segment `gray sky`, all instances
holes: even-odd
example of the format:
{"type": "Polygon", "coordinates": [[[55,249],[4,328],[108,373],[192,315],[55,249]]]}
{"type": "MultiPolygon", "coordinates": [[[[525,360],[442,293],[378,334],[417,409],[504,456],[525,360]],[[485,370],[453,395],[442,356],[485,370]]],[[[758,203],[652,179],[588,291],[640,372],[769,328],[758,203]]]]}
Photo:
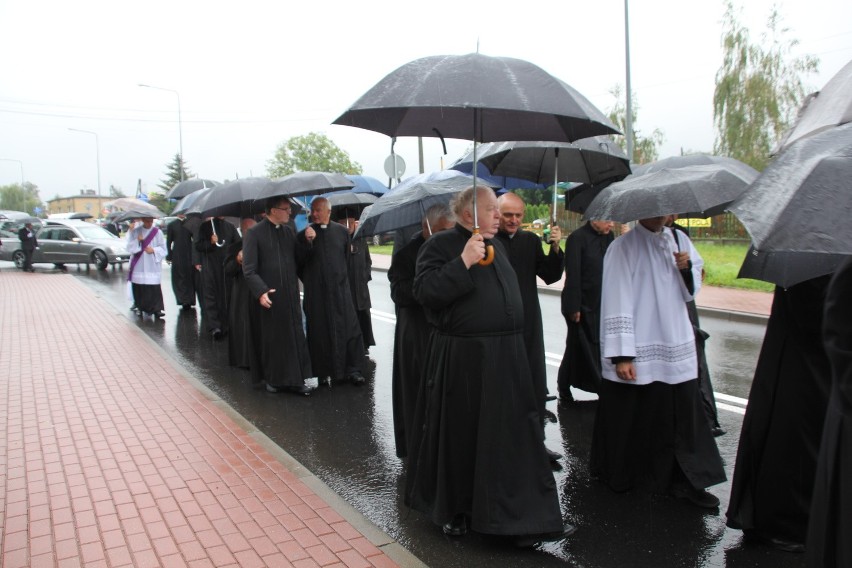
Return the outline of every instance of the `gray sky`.
{"type": "MultiPolygon", "coordinates": [[[[20,182],[22,165],[25,179],[38,185],[43,199],[77,194],[81,188],[98,189],[96,140],[100,151],[100,186],[105,196],[111,183],[132,196],[139,178],[145,191],[155,189],[179,146],[176,93],[139,87],[139,82],[179,92],[184,157],[191,171],[218,181],[263,174],[277,146],[289,137],[315,131],[327,134],[371,175],[387,182],[383,167],[391,141],[381,134],[329,124],[376,82],[402,64],[428,55],[470,53],[478,46],[482,54],[526,59],[570,84],[605,112],[616,102],[608,91],[625,81],[623,0],[518,1],[510,12],[506,1],[365,1],[287,2],[267,0],[151,0],[131,3],[125,0],[3,0],[0,4],[0,53],[4,53],[0,77],[0,159],[0,185],[20,182]],[[70,132],[69,127],[97,133],[70,132]]],[[[712,101],[715,75],[721,64],[721,0],[648,0],[630,3],[631,77],[640,108],[636,128],[647,133],[658,127],[665,135],[661,158],[684,150],[711,151],[713,146],[712,101]]],[[[800,43],[794,53],[819,56],[821,73],[807,80],[815,91],[852,58],[852,3],[847,0],[789,0],[779,4],[784,23],[800,43]]],[[[763,32],[772,1],[748,0],[740,18],[756,42],[763,32]]],[[[406,177],[418,171],[416,138],[397,141],[396,150],[407,163],[406,177]]],[[[437,139],[424,139],[425,171],[441,169],[441,146],[437,139]]],[[[470,142],[449,140],[445,167],[462,154],[470,142]]]]}

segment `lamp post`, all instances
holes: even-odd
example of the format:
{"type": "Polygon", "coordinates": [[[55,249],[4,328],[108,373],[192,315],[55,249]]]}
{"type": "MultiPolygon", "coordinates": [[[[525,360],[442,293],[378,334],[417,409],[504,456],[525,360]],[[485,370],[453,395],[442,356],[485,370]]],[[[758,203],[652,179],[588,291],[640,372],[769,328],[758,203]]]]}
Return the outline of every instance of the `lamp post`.
{"type": "Polygon", "coordinates": [[[68,128],[68,130],[78,132],[86,133],[94,135],[96,143],[96,156],[97,174],[98,194],[99,210],[101,206],[101,177],[100,173],[99,150],[99,138],[97,132],[73,128],[68,128]]]}
{"type": "Polygon", "coordinates": [[[180,169],[180,177],[181,181],[184,181],[183,155],[182,144],[182,125],[181,112],[180,97],[177,90],[144,84],[138,84],[138,86],[148,88],[171,92],[175,94],[177,98],[178,110],[179,141],[180,169]]]}
{"type": "Polygon", "coordinates": [[[25,181],[24,174],[23,166],[23,162],[20,160],[8,158],[0,158],[0,161],[7,161],[16,162],[19,164],[21,173],[21,182],[22,188],[25,181]]]}

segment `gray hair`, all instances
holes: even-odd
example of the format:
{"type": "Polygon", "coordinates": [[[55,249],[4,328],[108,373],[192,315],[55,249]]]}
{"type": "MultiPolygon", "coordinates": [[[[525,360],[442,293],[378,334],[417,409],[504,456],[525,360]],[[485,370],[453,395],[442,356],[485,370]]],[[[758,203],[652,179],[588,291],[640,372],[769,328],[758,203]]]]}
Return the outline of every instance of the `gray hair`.
{"type": "Polygon", "coordinates": [[[475,188],[471,186],[465,189],[456,195],[451,202],[450,206],[457,219],[461,219],[465,210],[472,210],[472,206],[474,197],[474,189],[480,192],[483,191],[494,192],[490,187],[480,185],[475,188]]]}
{"type": "Polygon", "coordinates": [[[426,212],[425,217],[430,227],[435,227],[443,218],[451,222],[455,220],[455,216],[447,204],[440,203],[442,204],[436,204],[430,207],[426,212]]]}

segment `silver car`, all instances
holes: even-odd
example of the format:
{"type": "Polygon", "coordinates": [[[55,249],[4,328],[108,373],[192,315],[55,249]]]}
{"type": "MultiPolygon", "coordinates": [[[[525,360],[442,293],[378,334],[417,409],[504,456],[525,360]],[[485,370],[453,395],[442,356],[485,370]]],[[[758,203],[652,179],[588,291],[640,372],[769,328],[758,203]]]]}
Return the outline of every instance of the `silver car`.
{"type": "MultiPolygon", "coordinates": [[[[104,270],[110,265],[119,265],[128,261],[130,256],[125,247],[125,241],[99,226],[80,220],[47,220],[37,234],[38,248],[33,254],[33,263],[51,263],[60,267],[66,264],[94,264],[97,269],[104,270]]],[[[18,268],[23,268],[24,254],[17,238],[11,239],[7,237],[0,248],[0,260],[12,260],[18,268]]]]}

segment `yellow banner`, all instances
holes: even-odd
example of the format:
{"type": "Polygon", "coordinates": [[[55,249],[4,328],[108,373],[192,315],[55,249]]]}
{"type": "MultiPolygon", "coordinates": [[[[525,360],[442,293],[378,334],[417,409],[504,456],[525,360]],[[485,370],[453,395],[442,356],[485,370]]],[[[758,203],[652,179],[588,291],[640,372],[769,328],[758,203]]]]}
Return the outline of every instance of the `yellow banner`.
{"type": "Polygon", "coordinates": [[[691,218],[680,218],[677,222],[682,225],[686,227],[707,228],[712,227],[712,219],[710,218],[701,219],[691,218]]]}

